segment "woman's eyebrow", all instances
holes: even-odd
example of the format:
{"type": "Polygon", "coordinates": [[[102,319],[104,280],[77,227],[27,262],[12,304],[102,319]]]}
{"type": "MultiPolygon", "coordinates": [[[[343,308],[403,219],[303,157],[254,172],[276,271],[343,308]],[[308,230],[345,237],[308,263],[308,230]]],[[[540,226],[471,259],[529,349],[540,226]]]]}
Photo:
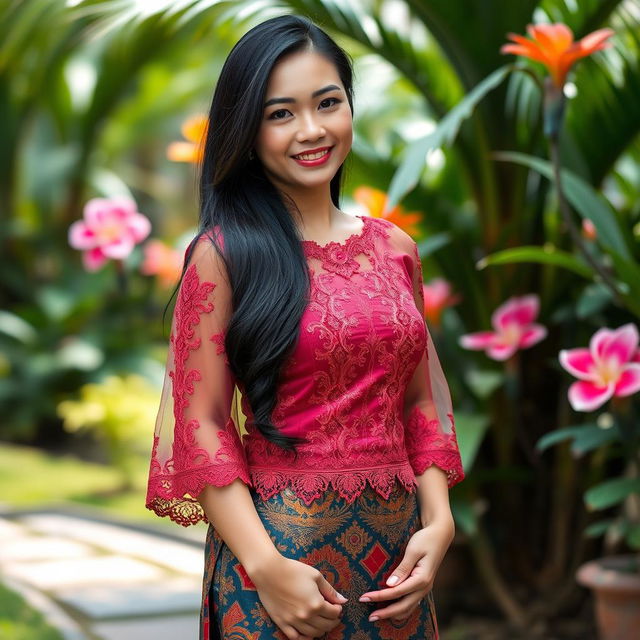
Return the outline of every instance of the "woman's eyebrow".
{"type": "MultiPolygon", "coordinates": [[[[267,107],[277,103],[293,103],[297,101],[291,97],[279,97],[273,98],[265,102],[263,108],[267,108],[267,107]]],[[[312,93],[311,96],[313,98],[324,93],[334,90],[340,90],[339,86],[331,84],[333,85],[328,85],[323,88],[317,90],[312,93]]]]}

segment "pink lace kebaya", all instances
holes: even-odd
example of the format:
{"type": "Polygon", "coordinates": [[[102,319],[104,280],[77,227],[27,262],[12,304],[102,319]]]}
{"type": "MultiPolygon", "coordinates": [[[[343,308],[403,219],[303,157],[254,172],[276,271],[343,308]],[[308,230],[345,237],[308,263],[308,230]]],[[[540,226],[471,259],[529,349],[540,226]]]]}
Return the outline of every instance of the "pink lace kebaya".
{"type": "Polygon", "coordinates": [[[207,519],[195,497],[207,485],[224,486],[239,478],[266,499],[289,486],[308,505],[331,486],[351,503],[368,484],[387,499],[397,481],[410,491],[417,489],[416,476],[434,464],[446,472],[449,488],[464,478],[448,387],[424,319],[423,278],[417,246],[408,234],[384,218],[360,217],[363,227],[344,241],[321,245],[309,240],[302,242],[312,277],[309,303],[302,317],[298,344],[284,367],[271,420],[285,434],[307,437],[308,443],[298,446],[298,457],[266,440],[255,426],[246,394],[241,395],[246,431],[241,437],[235,390],[244,391],[243,386],[231,373],[225,352],[224,333],[232,312],[231,293],[222,261],[206,236],[198,239],[178,294],[173,318],[163,392],[156,423],[146,502],[148,508],[185,526],[207,519]]]}

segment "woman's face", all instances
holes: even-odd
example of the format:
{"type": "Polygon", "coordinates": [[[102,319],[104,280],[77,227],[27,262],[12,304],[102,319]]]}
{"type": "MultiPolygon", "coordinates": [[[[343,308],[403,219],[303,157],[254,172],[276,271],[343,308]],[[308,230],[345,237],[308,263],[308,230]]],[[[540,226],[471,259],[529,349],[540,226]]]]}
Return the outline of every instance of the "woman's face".
{"type": "Polygon", "coordinates": [[[344,88],[334,65],[323,56],[312,52],[297,52],[284,56],[272,69],[268,82],[262,121],[254,146],[255,152],[262,164],[266,173],[276,186],[286,191],[327,185],[334,176],[350,150],[353,138],[352,115],[344,88]],[[325,153],[328,146],[329,153],[318,160],[299,161],[293,157],[307,151],[326,148],[316,154],[325,153]]]}

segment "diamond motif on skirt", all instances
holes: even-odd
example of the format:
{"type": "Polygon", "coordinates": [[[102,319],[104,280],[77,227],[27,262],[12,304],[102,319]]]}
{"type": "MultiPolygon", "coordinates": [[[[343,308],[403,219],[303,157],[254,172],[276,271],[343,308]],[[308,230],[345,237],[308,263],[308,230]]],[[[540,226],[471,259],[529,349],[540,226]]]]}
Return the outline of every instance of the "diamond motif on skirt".
{"type": "Polygon", "coordinates": [[[252,590],[256,591],[255,585],[250,578],[241,564],[237,564],[234,569],[239,576],[241,581],[242,587],[245,590],[252,590]]]}
{"type": "Polygon", "coordinates": [[[360,561],[372,577],[375,576],[380,567],[389,559],[389,555],[378,541],[376,542],[367,555],[360,561]]]}

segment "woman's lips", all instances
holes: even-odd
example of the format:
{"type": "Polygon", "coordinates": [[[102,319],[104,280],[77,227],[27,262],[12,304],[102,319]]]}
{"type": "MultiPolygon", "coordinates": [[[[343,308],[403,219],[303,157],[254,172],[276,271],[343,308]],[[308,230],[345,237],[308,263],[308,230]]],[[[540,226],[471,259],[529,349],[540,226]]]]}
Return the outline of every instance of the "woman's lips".
{"type": "Polygon", "coordinates": [[[311,167],[321,165],[327,162],[330,157],[333,147],[329,147],[326,151],[323,156],[316,159],[310,160],[304,160],[295,156],[291,156],[296,162],[302,166],[311,167]]]}

